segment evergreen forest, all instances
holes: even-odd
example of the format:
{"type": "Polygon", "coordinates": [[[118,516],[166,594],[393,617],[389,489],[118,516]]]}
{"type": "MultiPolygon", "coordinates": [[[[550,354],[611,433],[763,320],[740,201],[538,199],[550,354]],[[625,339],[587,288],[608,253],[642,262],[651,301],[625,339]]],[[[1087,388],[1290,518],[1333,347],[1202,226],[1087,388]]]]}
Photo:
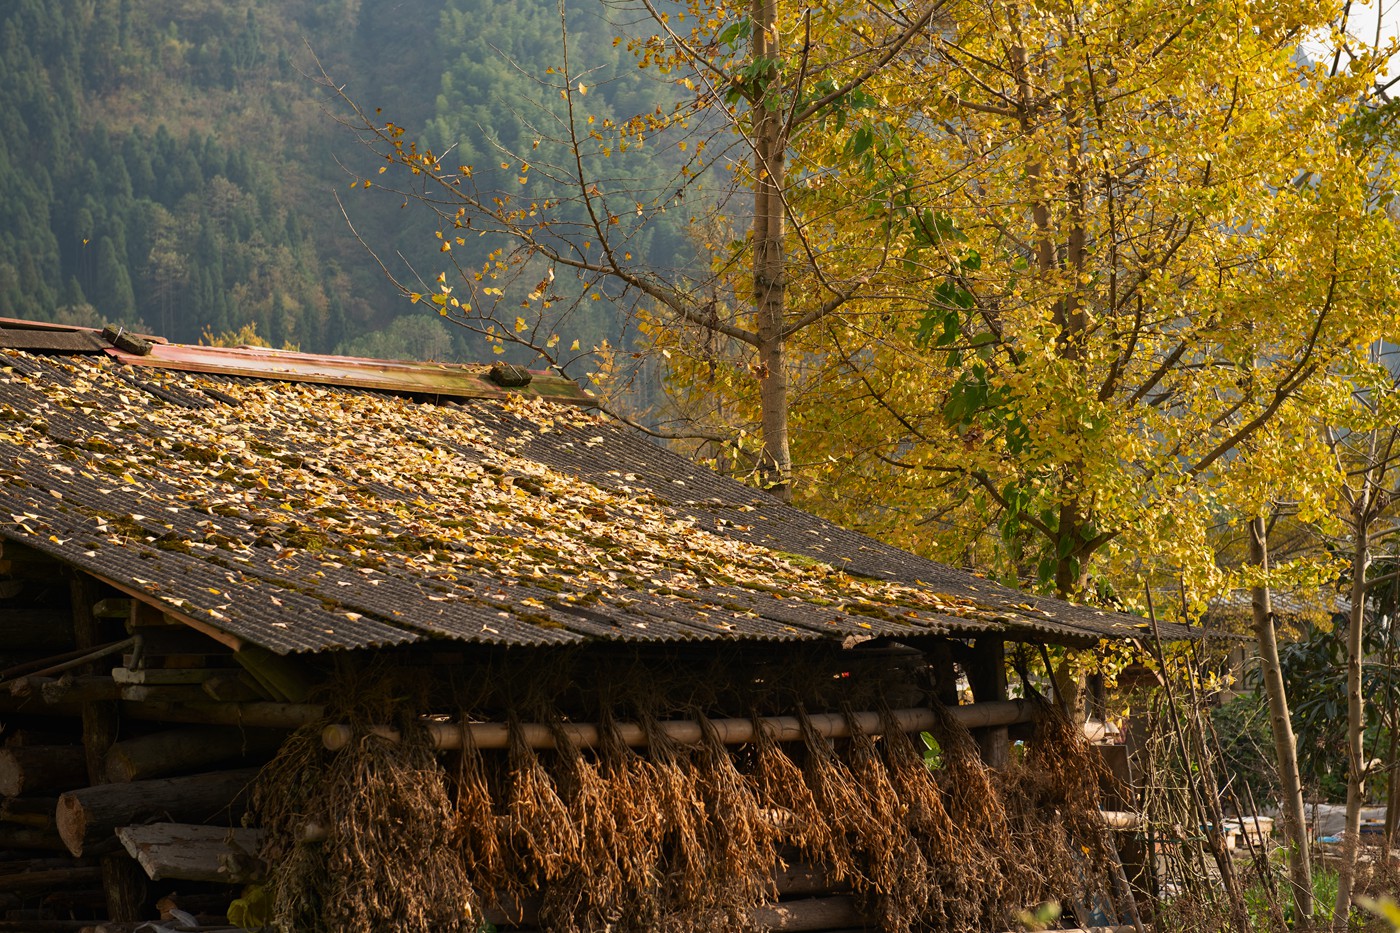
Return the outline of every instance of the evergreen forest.
{"type": "MultiPolygon", "coordinates": [[[[401,199],[346,190],[367,159],[317,86],[323,73],[430,145],[491,169],[499,146],[517,148],[534,101],[524,61],[542,71],[561,49],[558,13],[554,5],[500,5],[478,0],[407,0],[363,5],[357,0],[201,2],[197,0],[15,0],[0,7],[0,316],[95,325],[116,321],[186,343],[248,331],[275,346],[385,357],[481,359],[487,346],[407,301],[368,252],[371,246],[401,278],[437,274],[435,247],[401,199]],[[336,190],[364,240],[351,233],[336,190]]],[[[612,46],[613,28],[600,16],[583,17],[570,39],[608,70],[630,55],[612,46]]],[[[598,91],[598,98],[621,110],[643,109],[658,83],[630,73],[598,91]]],[[[590,345],[629,339],[608,309],[599,307],[576,335],[590,345]]],[[[657,250],[676,251],[680,241],[662,225],[646,233],[657,250]]]]}

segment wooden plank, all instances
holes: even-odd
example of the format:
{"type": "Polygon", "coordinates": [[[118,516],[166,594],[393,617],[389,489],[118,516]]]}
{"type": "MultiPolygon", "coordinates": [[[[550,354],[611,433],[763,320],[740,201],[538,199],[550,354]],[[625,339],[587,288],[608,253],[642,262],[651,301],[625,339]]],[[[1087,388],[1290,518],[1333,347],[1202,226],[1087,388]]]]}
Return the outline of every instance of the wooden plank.
{"type": "Polygon", "coordinates": [[[122,700],[134,703],[196,703],[205,701],[209,698],[200,685],[185,684],[161,685],[129,684],[120,686],[120,696],[122,700]]]}
{"type": "Polygon", "coordinates": [[[68,704],[87,702],[116,701],[120,696],[120,686],[109,677],[104,675],[87,675],[75,676],[67,674],[58,678],[33,678],[39,682],[39,693],[46,705],[68,704]]]}
{"type": "Polygon", "coordinates": [[[236,884],[252,883],[262,879],[265,867],[257,857],[263,834],[261,829],[228,828],[169,823],[155,823],[117,828],[116,834],[125,849],[139,864],[151,880],[171,879],[236,884]]]}
{"type": "Polygon", "coordinates": [[[111,670],[111,677],[116,683],[124,685],[201,685],[207,680],[219,674],[220,670],[205,668],[143,668],[134,670],[124,667],[116,667],[111,670]]]}
{"type": "Polygon", "coordinates": [[[853,898],[849,896],[834,896],[802,899],[761,906],[748,912],[748,927],[752,929],[798,933],[802,931],[823,931],[846,927],[862,928],[866,925],[864,918],[857,909],[853,898]]]}

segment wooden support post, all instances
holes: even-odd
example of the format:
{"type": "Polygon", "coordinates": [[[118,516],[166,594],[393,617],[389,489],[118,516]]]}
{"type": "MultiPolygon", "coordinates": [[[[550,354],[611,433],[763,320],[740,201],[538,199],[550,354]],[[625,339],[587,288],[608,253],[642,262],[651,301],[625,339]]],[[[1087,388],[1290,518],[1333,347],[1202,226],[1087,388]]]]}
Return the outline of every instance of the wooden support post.
{"type": "MultiPolygon", "coordinates": [[[[1006,701],[1007,697],[1007,687],[1004,639],[996,638],[978,638],[973,645],[969,667],[967,673],[975,703],[1006,701]]],[[[990,767],[996,769],[1004,769],[1010,764],[1010,749],[1009,734],[1005,725],[981,730],[976,736],[984,762],[990,767]]]]}
{"type": "MultiPolygon", "coordinates": [[[[140,920],[146,893],[145,879],[136,863],[124,854],[113,854],[102,857],[101,870],[109,920],[120,922],[140,920]]],[[[111,701],[92,701],[82,703],[83,742],[89,780],[94,786],[106,782],[105,763],[108,751],[117,739],[119,724],[118,703],[111,701]]],[[[77,649],[93,648],[104,643],[102,620],[93,612],[100,596],[96,582],[84,573],[74,571],[70,585],[74,640],[77,649]]],[[[85,673],[96,674],[96,669],[85,673]]]]}
{"type": "Polygon", "coordinates": [[[946,707],[953,707],[959,704],[958,687],[958,678],[952,646],[947,642],[939,642],[926,652],[926,658],[933,674],[933,692],[938,701],[946,707]]]}

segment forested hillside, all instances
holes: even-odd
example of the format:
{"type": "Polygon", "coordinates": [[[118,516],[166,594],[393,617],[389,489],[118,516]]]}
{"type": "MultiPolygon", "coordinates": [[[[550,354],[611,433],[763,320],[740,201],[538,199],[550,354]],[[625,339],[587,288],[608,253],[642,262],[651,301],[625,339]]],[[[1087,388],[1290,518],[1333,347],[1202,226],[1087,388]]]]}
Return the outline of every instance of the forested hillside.
{"type": "MultiPolygon", "coordinates": [[[[494,146],[522,144],[521,116],[536,108],[526,67],[542,72],[561,51],[556,8],[510,7],[473,0],[404,0],[374,4],[348,0],[208,2],[204,0],[14,0],[0,7],[0,315],[88,323],[124,321],[186,342],[253,324],[261,338],[313,350],[456,358],[481,356],[486,347],[402,298],[350,231],[332,192],[338,189],[364,240],[403,278],[437,273],[436,242],[400,199],[345,189],[369,158],[327,108],[317,85],[317,61],[363,105],[380,108],[414,137],[490,169],[499,161],[494,146]]],[[[608,23],[596,17],[579,22],[573,52],[615,69],[619,57],[608,23]]],[[[598,92],[618,112],[645,108],[655,85],[635,76],[598,92]]],[[[590,341],[627,339],[608,309],[600,307],[575,335],[590,341]]],[[[674,253],[681,243],[674,232],[657,250],[674,253]]],[[[666,240],[664,228],[647,235],[666,240]]]]}

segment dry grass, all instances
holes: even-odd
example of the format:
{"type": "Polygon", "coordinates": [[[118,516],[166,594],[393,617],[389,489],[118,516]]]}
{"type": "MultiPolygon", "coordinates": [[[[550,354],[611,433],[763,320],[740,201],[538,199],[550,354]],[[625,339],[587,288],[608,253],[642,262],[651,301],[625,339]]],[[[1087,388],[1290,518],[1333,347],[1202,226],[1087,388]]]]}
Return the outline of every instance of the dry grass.
{"type": "Polygon", "coordinates": [[[926,868],[926,879],[922,887],[924,928],[941,931],[975,930],[979,927],[978,898],[973,895],[978,890],[980,867],[974,860],[982,855],[980,851],[968,849],[962,833],[949,815],[937,779],[908,735],[899,730],[887,709],[883,714],[884,732],[881,743],[885,767],[893,791],[907,808],[907,824],[912,838],[920,848],[926,868]]]}
{"type": "Polygon", "coordinates": [[[953,825],[952,848],[962,864],[978,866],[967,907],[975,914],[977,929],[1008,929],[1010,914],[1034,902],[1026,899],[1024,891],[1030,884],[1020,883],[1026,870],[1020,861],[1019,847],[1014,845],[1009,819],[998,782],[983,762],[976,742],[965,728],[951,719],[941,707],[934,708],[942,716],[932,732],[942,750],[942,766],[938,775],[944,803],[953,825]]]}
{"type": "Polygon", "coordinates": [[[455,839],[466,873],[487,904],[500,907],[499,894],[508,891],[508,875],[502,839],[502,821],[495,812],[494,795],[487,776],[485,760],[470,738],[471,730],[464,730],[464,747],[458,758],[455,793],[455,839]]]}
{"type": "Polygon", "coordinates": [[[850,847],[843,835],[839,835],[819,804],[801,769],[772,737],[766,726],[756,718],[751,771],[758,799],[767,810],[778,831],[780,844],[793,849],[809,864],[825,866],[833,882],[842,882],[855,871],[850,847]]]}
{"type": "Polygon", "coordinates": [[[551,777],[532,748],[526,743],[518,720],[512,718],[509,726],[508,773],[505,792],[505,816],[502,835],[506,851],[506,893],[515,900],[547,883],[567,878],[569,872],[578,861],[580,849],[577,828],[551,777]]]}
{"type": "Polygon", "coordinates": [[[847,718],[851,732],[847,756],[851,784],[863,806],[865,832],[859,843],[864,880],[862,898],[868,914],[878,921],[881,929],[893,933],[904,933],[913,929],[925,914],[933,896],[930,867],[912,829],[909,803],[899,793],[871,737],[860,730],[848,710],[847,718]]]}
{"type": "Polygon", "coordinates": [[[411,724],[398,744],[364,732],[347,748],[331,755],[321,747],[319,728],[309,727],[295,734],[261,776],[254,792],[254,810],[268,834],[263,856],[275,866],[268,883],[275,929],[300,933],[343,931],[422,933],[477,929],[480,912],[456,845],[454,810],[445,773],[422,730],[414,730],[411,724]],[[326,829],[327,841],[313,845],[298,843],[302,828],[313,821],[326,829]]]}
{"type": "MultiPolygon", "coordinates": [[[[819,735],[802,712],[803,741],[783,747],[760,724],[754,742],[742,748],[726,748],[703,710],[691,709],[704,737],[698,745],[680,745],[660,728],[660,697],[626,704],[648,735],[645,753],[628,747],[619,739],[609,702],[596,711],[603,739],[598,749],[580,750],[561,726],[568,720],[556,709],[543,718],[556,724],[554,751],[532,751],[513,716],[505,753],[466,748],[445,767],[412,717],[398,719],[405,741],[389,744],[364,728],[406,708],[399,692],[358,686],[356,696],[381,698],[335,716],[356,726],[357,740],[344,752],[325,752],[316,727],[295,733],[259,781],[254,806],[269,834],[265,855],[274,866],[270,885],[278,930],[428,931],[477,929],[481,902],[507,910],[534,899],[543,928],[571,933],[590,930],[707,932],[742,928],[747,911],[778,896],[773,879],[785,853],[824,870],[832,883],[850,883],[867,915],[884,930],[946,932],[1008,929],[1016,912],[1047,899],[1076,895],[1087,885],[1102,888],[1109,854],[1097,819],[1099,761],[1067,720],[1048,709],[1022,765],[1003,775],[988,771],[970,734],[946,715],[934,730],[942,752],[942,769],[931,771],[910,737],[889,726],[879,739],[857,730],[839,744],[819,735]],[[298,844],[299,829],[312,820],[328,828],[327,843],[298,844]]],[[[532,719],[547,708],[531,701],[532,719]]]]}
{"type": "Polygon", "coordinates": [[[709,719],[697,711],[704,739],[696,754],[696,789],[707,816],[702,844],[709,855],[709,915],[725,929],[738,928],[746,910],[778,897],[772,875],[778,863],[778,832],[751,776],[743,775],[709,719]]]}

